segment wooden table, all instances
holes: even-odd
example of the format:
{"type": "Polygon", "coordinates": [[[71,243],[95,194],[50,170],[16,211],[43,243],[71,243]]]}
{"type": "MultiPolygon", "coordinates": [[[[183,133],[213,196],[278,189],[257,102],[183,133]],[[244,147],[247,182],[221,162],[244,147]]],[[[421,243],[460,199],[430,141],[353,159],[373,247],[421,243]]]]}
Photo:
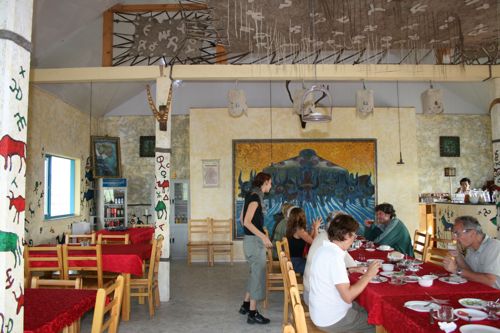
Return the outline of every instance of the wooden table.
{"type": "Polygon", "coordinates": [[[108,235],[122,235],[129,234],[129,239],[131,244],[144,243],[150,243],[153,237],[155,231],[154,227],[149,228],[145,227],[146,228],[129,228],[123,231],[118,231],[100,230],[96,232],[97,237],[99,234],[108,235]]]}
{"type": "Polygon", "coordinates": [[[25,289],[24,300],[24,333],[58,333],[65,327],[70,325],[77,320],[86,312],[94,307],[97,292],[93,290],[57,289],[25,289]]]}

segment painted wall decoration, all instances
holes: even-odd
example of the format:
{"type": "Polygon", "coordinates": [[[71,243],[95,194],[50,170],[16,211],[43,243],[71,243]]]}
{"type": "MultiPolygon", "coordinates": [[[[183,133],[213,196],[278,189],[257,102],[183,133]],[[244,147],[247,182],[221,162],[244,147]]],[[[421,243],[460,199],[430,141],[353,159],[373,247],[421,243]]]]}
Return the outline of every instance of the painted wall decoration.
{"type": "Polygon", "coordinates": [[[92,136],[92,155],[94,164],[93,167],[94,177],[98,178],[101,177],[121,177],[121,166],[120,137],[104,137],[92,136]]]}
{"type": "MultiPolygon", "coordinates": [[[[288,202],[301,207],[305,210],[309,223],[319,215],[325,220],[330,211],[343,211],[354,216],[359,223],[374,216],[374,208],[376,201],[376,141],[371,139],[352,140],[233,140],[233,216],[235,223],[235,238],[241,238],[243,234],[240,218],[245,196],[251,191],[251,183],[256,173],[263,171],[272,174],[273,186],[270,193],[265,196],[264,203],[267,207],[265,218],[265,225],[268,230],[273,230],[274,222],[273,215],[280,212],[282,202],[288,202]]],[[[361,233],[365,229],[361,223],[361,233]]]]}

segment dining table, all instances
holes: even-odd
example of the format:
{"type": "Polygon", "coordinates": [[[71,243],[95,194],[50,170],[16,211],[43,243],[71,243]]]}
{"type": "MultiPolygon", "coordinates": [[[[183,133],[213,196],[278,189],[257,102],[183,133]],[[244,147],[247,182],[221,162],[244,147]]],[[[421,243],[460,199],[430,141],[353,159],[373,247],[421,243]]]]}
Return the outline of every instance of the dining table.
{"type": "Polygon", "coordinates": [[[64,327],[69,326],[76,321],[85,313],[94,307],[97,293],[96,290],[70,289],[43,289],[45,288],[36,289],[26,288],[24,294],[24,333],[59,333],[64,327]]]}
{"type": "MultiPolygon", "coordinates": [[[[459,284],[454,284],[445,282],[449,274],[442,266],[428,262],[418,262],[419,271],[413,272],[404,272],[405,275],[421,276],[426,275],[434,275],[443,279],[435,279],[431,287],[423,287],[415,282],[406,282],[400,285],[391,284],[388,277],[386,282],[370,283],[355,300],[368,311],[368,323],[384,328],[390,332],[413,332],[410,325],[417,325],[428,326],[429,318],[404,307],[404,303],[410,300],[430,301],[432,297],[449,300],[453,306],[457,305],[458,299],[468,297],[489,300],[496,300],[500,295],[500,291],[489,286],[471,281],[459,284]],[[388,316],[387,311],[398,314],[398,316],[388,316]],[[393,322],[395,318],[399,318],[397,325],[393,322]]],[[[354,259],[362,263],[370,259],[380,259],[389,264],[388,253],[391,251],[368,250],[362,247],[349,252],[354,259]]],[[[356,282],[362,274],[353,273],[349,276],[351,283],[356,282]]],[[[439,330],[437,322],[431,328],[439,330]]],[[[494,325],[498,325],[497,321],[490,324],[494,325]]],[[[459,320],[458,324],[463,324],[459,320]]]]}
{"type": "Polygon", "coordinates": [[[131,244],[144,243],[148,243],[152,240],[155,229],[154,227],[145,227],[143,228],[128,228],[125,230],[108,230],[104,229],[96,232],[97,237],[99,234],[106,235],[122,235],[129,234],[129,240],[131,244]]]}

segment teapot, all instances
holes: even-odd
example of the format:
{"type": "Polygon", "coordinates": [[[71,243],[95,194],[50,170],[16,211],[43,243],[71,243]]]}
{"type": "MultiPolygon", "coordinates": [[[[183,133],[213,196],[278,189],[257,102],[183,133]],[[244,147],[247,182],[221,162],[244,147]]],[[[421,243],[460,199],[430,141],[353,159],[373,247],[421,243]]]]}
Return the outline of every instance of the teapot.
{"type": "Polygon", "coordinates": [[[474,189],[470,191],[469,196],[469,200],[471,204],[477,204],[479,201],[482,194],[478,193],[483,191],[478,191],[474,189]]]}

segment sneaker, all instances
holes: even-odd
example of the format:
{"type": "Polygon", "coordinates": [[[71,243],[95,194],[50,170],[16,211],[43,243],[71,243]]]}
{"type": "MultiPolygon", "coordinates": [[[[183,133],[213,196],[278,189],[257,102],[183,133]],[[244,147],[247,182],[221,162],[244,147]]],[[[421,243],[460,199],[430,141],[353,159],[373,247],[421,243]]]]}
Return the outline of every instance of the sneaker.
{"type": "Polygon", "coordinates": [[[248,315],[247,322],[249,324],[253,324],[257,323],[258,324],[266,324],[270,323],[270,319],[263,317],[257,310],[254,316],[248,315]]]}
{"type": "Polygon", "coordinates": [[[246,305],[241,305],[240,310],[239,308],[239,313],[243,315],[245,315],[249,313],[249,307],[244,306],[246,305]]]}

